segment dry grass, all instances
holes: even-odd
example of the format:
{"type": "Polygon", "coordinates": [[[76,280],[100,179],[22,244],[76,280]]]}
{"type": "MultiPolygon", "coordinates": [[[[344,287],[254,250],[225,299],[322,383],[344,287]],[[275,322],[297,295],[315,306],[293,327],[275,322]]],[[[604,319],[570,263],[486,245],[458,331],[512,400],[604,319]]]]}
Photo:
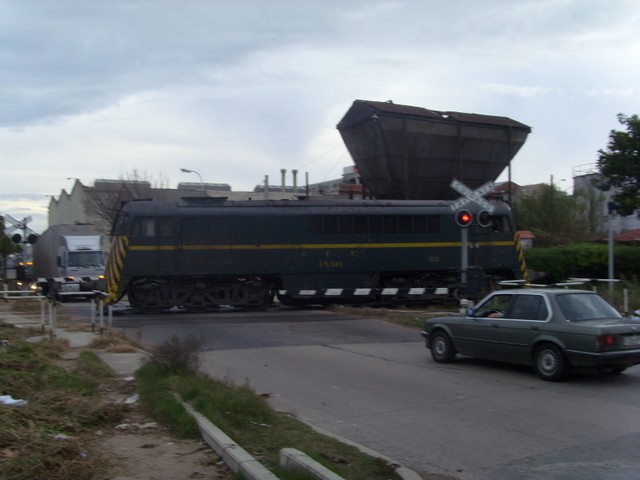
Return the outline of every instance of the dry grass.
{"type": "MultiPolygon", "coordinates": [[[[44,301],[44,310],[46,316],[48,309],[48,305],[47,300],[31,299],[12,299],[5,302],[0,301],[0,311],[7,311],[26,318],[35,319],[40,319],[44,301]]],[[[58,322],[70,320],[70,314],[59,308],[57,310],[57,318],[58,322]]]]}
{"type": "Polygon", "coordinates": [[[390,308],[377,308],[366,306],[334,306],[330,308],[345,314],[365,317],[370,318],[379,318],[392,323],[414,328],[423,328],[425,319],[437,316],[444,316],[458,313],[460,307],[449,305],[439,305],[435,306],[423,306],[411,308],[404,307],[390,308]]]}
{"type": "Polygon", "coordinates": [[[133,353],[139,351],[139,348],[123,335],[116,332],[108,332],[94,339],[89,346],[91,348],[101,349],[111,353],[133,353]]]}
{"type": "Polygon", "coordinates": [[[10,344],[0,352],[0,394],[27,401],[25,406],[0,405],[0,480],[33,479],[61,480],[66,479],[93,479],[105,468],[105,462],[100,453],[92,447],[95,431],[120,421],[124,416],[127,407],[102,402],[100,382],[108,381],[108,377],[90,355],[80,356],[74,370],[68,370],[55,364],[68,346],[67,341],[46,339],[37,344],[27,343],[26,338],[30,332],[4,325],[0,325],[0,337],[10,344]]]}

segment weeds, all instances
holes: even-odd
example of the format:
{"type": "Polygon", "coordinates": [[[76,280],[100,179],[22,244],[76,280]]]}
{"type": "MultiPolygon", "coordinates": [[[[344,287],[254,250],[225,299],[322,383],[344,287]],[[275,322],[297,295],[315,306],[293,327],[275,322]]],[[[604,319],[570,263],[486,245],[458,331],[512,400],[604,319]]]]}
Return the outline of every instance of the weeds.
{"type": "Polygon", "coordinates": [[[398,478],[394,466],[365,455],[355,448],[315,432],[312,428],[285,413],[276,412],[269,407],[266,399],[253,391],[249,385],[236,386],[229,382],[210,378],[198,372],[199,354],[203,345],[202,340],[188,337],[181,341],[174,337],[152,351],[149,362],[136,372],[142,406],[159,422],[165,425],[176,435],[199,437],[200,433],[197,425],[174,395],[176,393],[226,433],[245,449],[281,478],[291,480],[310,480],[308,472],[285,471],[278,466],[280,448],[295,447],[346,479],[357,479],[386,480],[398,478]]]}
{"type": "Polygon", "coordinates": [[[101,335],[92,341],[90,345],[91,348],[102,349],[108,352],[115,353],[130,353],[138,351],[138,349],[125,335],[112,332],[108,332],[108,333],[101,335]]]}
{"type": "Polygon", "coordinates": [[[44,300],[28,299],[15,299],[11,301],[11,309],[16,312],[25,313],[30,313],[39,314],[41,310],[41,302],[44,300]]]}
{"type": "Polygon", "coordinates": [[[150,353],[150,361],[159,368],[167,370],[175,373],[180,372],[194,372],[198,371],[200,364],[199,356],[205,346],[206,340],[204,337],[189,336],[182,338],[173,336],[162,344],[153,348],[150,353]]]}
{"type": "Polygon", "coordinates": [[[95,478],[105,464],[98,451],[93,450],[91,442],[94,429],[120,421],[124,416],[127,407],[101,404],[96,378],[104,378],[107,374],[95,355],[85,352],[81,353],[76,371],[69,371],[52,363],[64,346],[62,342],[45,340],[38,344],[26,343],[25,338],[28,332],[8,326],[0,327],[0,337],[8,342],[8,347],[0,351],[0,394],[27,401],[25,406],[14,406],[0,405],[0,480],[35,479],[59,480],[71,478],[81,480],[95,478]]]}
{"type": "Polygon", "coordinates": [[[90,351],[82,351],[78,357],[77,362],[76,371],[80,374],[90,378],[103,379],[108,379],[113,378],[114,375],[112,370],[94,353],[90,351]]]}
{"type": "Polygon", "coordinates": [[[145,411],[157,421],[167,427],[173,434],[182,438],[200,438],[200,433],[198,425],[175,397],[169,387],[171,378],[168,370],[150,361],[136,372],[141,405],[145,411]]]}
{"type": "Polygon", "coordinates": [[[429,306],[409,309],[405,308],[376,308],[365,306],[345,306],[333,307],[334,310],[339,309],[341,313],[356,316],[364,316],[367,318],[379,318],[388,322],[412,328],[423,328],[425,319],[437,316],[445,316],[457,313],[460,307],[449,305],[440,305],[435,307],[429,306]]]}

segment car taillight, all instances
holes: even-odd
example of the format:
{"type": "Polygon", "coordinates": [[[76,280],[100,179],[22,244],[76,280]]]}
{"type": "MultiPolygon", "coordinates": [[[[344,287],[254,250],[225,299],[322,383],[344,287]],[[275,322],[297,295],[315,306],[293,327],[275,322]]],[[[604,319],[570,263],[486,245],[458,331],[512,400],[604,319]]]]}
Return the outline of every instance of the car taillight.
{"type": "Polygon", "coordinates": [[[618,344],[617,337],[614,335],[602,335],[597,337],[596,345],[603,347],[609,346],[613,346],[618,344]]]}

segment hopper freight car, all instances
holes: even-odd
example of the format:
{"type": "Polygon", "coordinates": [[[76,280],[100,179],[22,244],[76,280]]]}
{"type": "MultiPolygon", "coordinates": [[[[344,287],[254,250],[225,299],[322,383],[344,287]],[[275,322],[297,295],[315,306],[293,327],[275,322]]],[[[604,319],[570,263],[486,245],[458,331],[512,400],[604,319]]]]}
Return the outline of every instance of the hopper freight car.
{"type": "MultiPolygon", "coordinates": [[[[202,197],[168,201],[134,201],[124,205],[114,226],[114,241],[107,269],[108,302],[115,303],[126,293],[133,310],[149,312],[176,307],[197,311],[214,309],[221,305],[262,306],[270,304],[275,296],[282,304],[295,305],[429,300],[442,293],[451,293],[458,286],[461,254],[460,229],[455,220],[448,201],[410,201],[344,200],[328,201],[229,201],[223,198],[202,197]]],[[[498,202],[489,226],[469,226],[469,263],[486,278],[499,280],[521,278],[521,268],[515,248],[513,223],[509,207],[498,202]]]]}

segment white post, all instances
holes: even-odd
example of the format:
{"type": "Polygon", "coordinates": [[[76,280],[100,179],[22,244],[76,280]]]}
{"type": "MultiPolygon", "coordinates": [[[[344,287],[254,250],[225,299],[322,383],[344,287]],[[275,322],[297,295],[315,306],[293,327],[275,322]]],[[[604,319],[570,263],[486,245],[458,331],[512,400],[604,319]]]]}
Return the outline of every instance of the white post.
{"type": "Polygon", "coordinates": [[[50,318],[50,338],[52,339],[56,338],[57,313],[56,303],[55,300],[52,300],[52,314],[50,318]]]}
{"type": "Polygon", "coordinates": [[[99,314],[100,322],[100,326],[99,333],[102,334],[103,334],[104,326],[104,313],[102,308],[100,308],[99,314]]]}
{"type": "Polygon", "coordinates": [[[46,323],[45,304],[45,298],[41,298],[40,301],[40,309],[41,323],[41,327],[42,331],[44,331],[45,323],[46,323]]]}
{"type": "Polygon", "coordinates": [[[92,300],[91,305],[92,305],[91,310],[91,329],[92,333],[95,333],[95,326],[96,308],[98,308],[99,302],[98,297],[94,297],[92,300]]]}
{"type": "MultiPolygon", "coordinates": [[[[51,326],[52,322],[53,312],[53,308],[52,303],[54,300],[50,298],[48,300],[48,319],[49,327],[51,326]]],[[[44,323],[42,326],[42,333],[44,333],[46,329],[44,323]]]]}

